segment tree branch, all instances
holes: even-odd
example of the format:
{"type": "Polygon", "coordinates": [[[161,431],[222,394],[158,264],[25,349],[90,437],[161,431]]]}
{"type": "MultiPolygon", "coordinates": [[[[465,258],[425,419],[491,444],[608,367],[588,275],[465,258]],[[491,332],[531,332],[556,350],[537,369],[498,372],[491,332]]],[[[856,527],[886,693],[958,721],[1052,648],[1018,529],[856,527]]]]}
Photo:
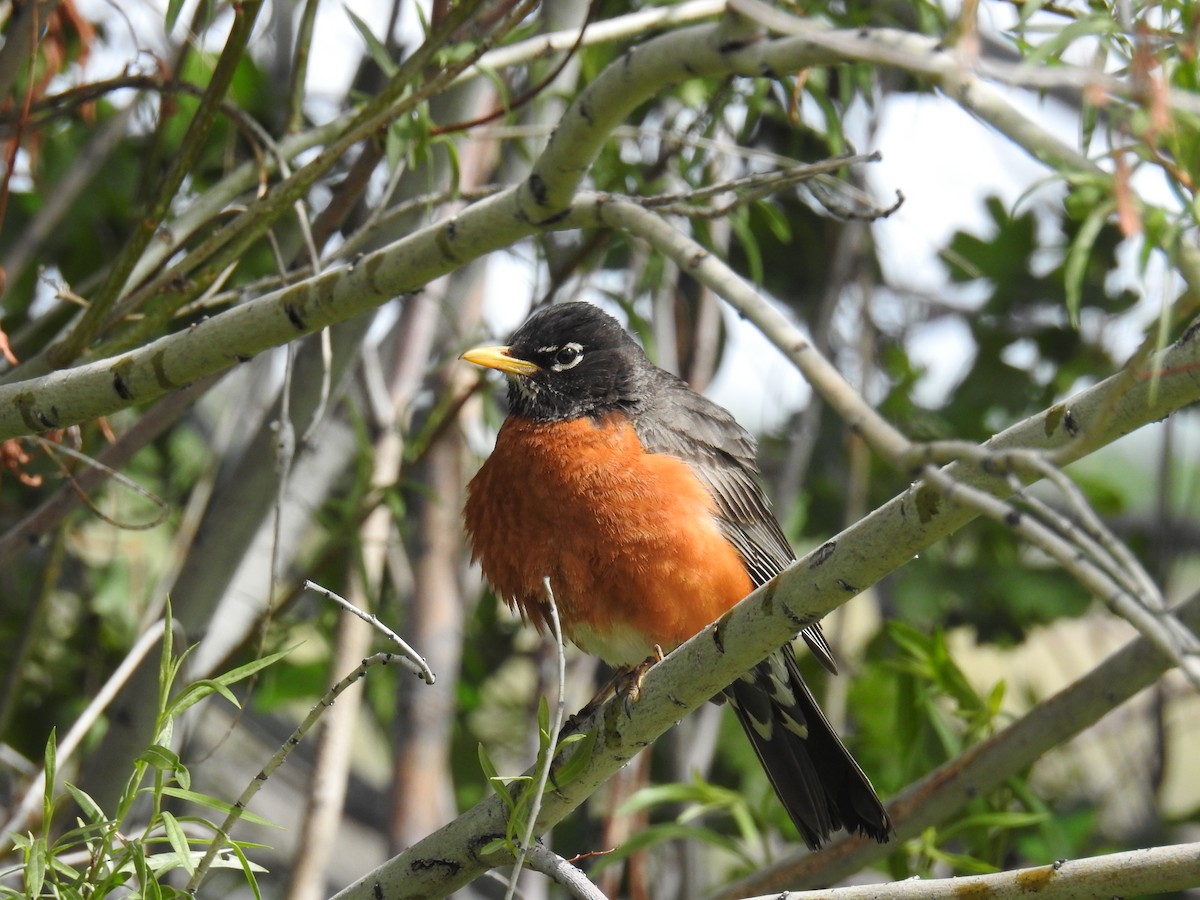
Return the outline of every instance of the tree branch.
{"type": "Polygon", "coordinates": [[[932,880],[911,879],[886,885],[859,886],[801,892],[785,891],[747,900],[877,900],[884,898],[899,900],[927,900],[985,895],[991,900],[1025,898],[1034,893],[1045,900],[1169,893],[1195,887],[1200,881],[1200,842],[1118,853],[1075,860],[1060,860],[1048,865],[989,874],[932,880]]]}
{"type": "MultiPolygon", "coordinates": [[[[665,34],[635,47],[601,73],[572,103],[528,178],[516,186],[466,208],[454,218],[428,226],[351,264],[278,290],[122,356],[0,387],[0,439],[89,420],[153,398],[209,374],[221,371],[264,350],[376,308],[394,297],[413,291],[470,260],[509,245],[540,230],[560,228],[578,186],[604,142],[632,111],[669,85],[699,76],[795,71],[814,64],[862,60],[896,65],[942,78],[965,77],[950,55],[925,46],[927,57],[908,52],[890,55],[882,49],[899,40],[926,40],[918,36],[875,30],[838,31],[798,20],[788,28],[804,32],[777,39],[761,39],[755,22],[728,17],[719,23],[694,26],[665,34]]],[[[1035,127],[987,86],[973,82],[955,96],[1040,159],[1097,173],[1096,165],[1035,127]]]]}

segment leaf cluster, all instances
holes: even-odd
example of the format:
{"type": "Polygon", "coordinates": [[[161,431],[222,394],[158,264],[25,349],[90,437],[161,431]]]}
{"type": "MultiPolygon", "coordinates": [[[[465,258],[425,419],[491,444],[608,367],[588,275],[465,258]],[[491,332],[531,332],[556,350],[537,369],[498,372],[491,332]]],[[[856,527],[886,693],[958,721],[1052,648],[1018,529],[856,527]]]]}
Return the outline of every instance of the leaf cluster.
{"type": "MultiPolygon", "coordinates": [[[[241,708],[230,688],[279,660],[283,654],[272,654],[213,678],[191,682],[176,692],[173,688],[188,654],[173,652],[173,624],[169,610],[162,624],[162,646],[158,676],[158,703],[154,741],[134,759],[132,772],[112,813],[106,813],[88,793],[70,782],[59,782],[56,733],[52,731],[43,756],[44,787],[38,828],[12,838],[22,860],[17,868],[0,874],[0,880],[20,873],[21,888],[0,884],[0,897],[24,898],[43,897],[71,898],[121,896],[164,898],[191,896],[170,885],[170,875],[177,870],[191,875],[219,828],[203,811],[228,815],[234,808],[229,802],[192,790],[191,773],[171,745],[176,723],[186,711],[210,697],[219,696],[241,708]],[[72,810],[73,825],[60,824],[66,807],[72,810]]],[[[256,876],[266,870],[251,860],[246,852],[264,848],[260,843],[228,839],[214,863],[215,867],[239,870],[256,898],[261,897],[256,876]]],[[[239,813],[245,821],[269,827],[272,823],[243,809],[239,813]]]]}

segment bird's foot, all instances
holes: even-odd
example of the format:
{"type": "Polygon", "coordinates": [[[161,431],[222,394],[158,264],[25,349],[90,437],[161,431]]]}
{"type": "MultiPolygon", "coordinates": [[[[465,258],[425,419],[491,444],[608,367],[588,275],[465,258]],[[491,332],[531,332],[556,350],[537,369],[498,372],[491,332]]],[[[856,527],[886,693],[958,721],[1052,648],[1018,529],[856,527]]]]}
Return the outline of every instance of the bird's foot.
{"type": "Polygon", "coordinates": [[[652,655],[635,666],[619,668],[613,675],[579,711],[569,716],[559,734],[560,739],[581,729],[611,697],[624,696],[626,715],[631,713],[633,704],[640,699],[642,681],[651,667],[666,658],[662,648],[656,644],[652,655]]]}
{"type": "Polygon", "coordinates": [[[616,688],[616,693],[624,694],[627,714],[631,712],[632,705],[640,699],[642,683],[646,675],[653,666],[666,658],[660,645],[654,644],[654,653],[642,662],[623,672],[621,678],[616,688]]]}

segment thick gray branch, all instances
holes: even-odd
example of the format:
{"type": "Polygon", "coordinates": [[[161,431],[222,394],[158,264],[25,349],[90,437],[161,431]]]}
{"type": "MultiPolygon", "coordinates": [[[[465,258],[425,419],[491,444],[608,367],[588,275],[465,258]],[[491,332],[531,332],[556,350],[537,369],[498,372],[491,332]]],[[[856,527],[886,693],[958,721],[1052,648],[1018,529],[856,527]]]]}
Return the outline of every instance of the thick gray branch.
{"type": "Polygon", "coordinates": [[[1200,842],[1124,852],[1075,860],[1061,860],[1049,865],[990,874],[931,880],[915,878],[887,885],[857,886],[806,892],[785,891],[748,900],[868,900],[936,900],[984,895],[991,900],[1009,900],[1037,895],[1040,900],[1074,900],[1088,898],[1171,893],[1193,887],[1200,883],[1200,842]]]}

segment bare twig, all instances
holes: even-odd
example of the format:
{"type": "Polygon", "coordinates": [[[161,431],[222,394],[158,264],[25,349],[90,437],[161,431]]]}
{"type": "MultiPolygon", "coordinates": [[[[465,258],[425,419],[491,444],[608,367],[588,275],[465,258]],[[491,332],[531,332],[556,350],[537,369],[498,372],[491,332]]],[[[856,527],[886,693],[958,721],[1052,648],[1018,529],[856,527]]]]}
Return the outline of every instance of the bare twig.
{"type": "Polygon", "coordinates": [[[485,77],[487,72],[542,58],[548,54],[567,51],[577,44],[584,47],[639,37],[653,30],[721,16],[726,10],[726,0],[691,0],[674,6],[653,8],[591,24],[584,28],[570,29],[543,35],[490,51],[482,56],[474,66],[458,76],[454,85],[472,78],[485,77]]]}
{"type": "Polygon", "coordinates": [[[550,724],[549,734],[546,738],[543,763],[538,771],[532,800],[525,829],[521,836],[517,858],[509,878],[509,887],[505,900],[512,900],[525,859],[532,845],[543,798],[557,749],[558,737],[565,719],[566,675],[565,649],[557,605],[549,577],[545,577],[544,582],[549,613],[549,620],[557,654],[557,692],[554,716],[550,724]]]}
{"type": "Polygon", "coordinates": [[[404,666],[422,677],[428,685],[433,685],[437,678],[429,668],[425,658],[421,656],[397,634],[374,615],[349,602],[334,592],[310,580],[305,580],[303,587],[322,594],[377,629],[387,638],[399,647],[402,655],[398,661],[404,666]]]}
{"type": "Polygon", "coordinates": [[[328,690],[279,749],[250,782],[214,835],[207,851],[186,886],[186,890],[195,895],[219,853],[229,839],[231,831],[253,798],[321,717],[345,690],[366,676],[369,669],[404,659],[391,653],[377,653],[366,659],[351,673],[328,690]]]}
{"type": "Polygon", "coordinates": [[[1160,590],[1131,551],[1106,528],[1071,480],[1050,459],[1051,454],[1019,448],[997,451],[959,441],[914,445],[908,461],[916,465],[926,483],[933,484],[946,494],[962,491],[960,498],[1046,552],[1116,613],[1126,619],[1179,665],[1189,679],[1200,688],[1200,641],[1168,611],[1160,590]],[[1027,515],[1018,506],[960,484],[929,464],[956,460],[969,462],[984,471],[1007,476],[1027,515]],[[1076,523],[1026,493],[1019,476],[1028,482],[1042,477],[1059,489],[1080,521],[1076,523]]]}
{"type": "MultiPolygon", "coordinates": [[[[809,164],[791,164],[779,170],[757,173],[681,193],[673,193],[637,198],[637,202],[649,209],[655,209],[661,213],[704,218],[720,218],[726,216],[733,210],[776,193],[785,188],[824,177],[845,167],[861,163],[876,162],[882,157],[875,154],[844,156],[809,164]],[[734,194],[733,198],[723,203],[703,203],[728,193],[734,194]]],[[[897,209],[898,205],[874,208],[874,218],[884,217],[897,209]]]]}
{"type": "Polygon", "coordinates": [[[1053,530],[1030,516],[1023,515],[1011,504],[953,478],[940,469],[930,467],[922,472],[924,483],[935,485],[947,499],[955,498],[1005,526],[1049,555],[1114,612],[1132,625],[1178,666],[1196,687],[1200,689],[1200,640],[1173,616],[1161,610],[1157,612],[1139,596],[1119,585],[1099,566],[1079,552],[1079,541],[1072,542],[1063,532],[1053,530]]]}
{"type": "Polygon", "coordinates": [[[39,436],[33,436],[49,457],[53,460],[71,487],[77,491],[82,501],[90,510],[108,524],[124,530],[147,530],[155,528],[167,518],[171,509],[170,505],[160,497],[132,479],[95,458],[64,444],[53,442],[39,436]],[[63,462],[57,459],[56,453],[65,454],[85,464],[88,468],[99,470],[103,475],[143,498],[157,508],[157,514],[145,523],[120,522],[107,515],[93,504],[72,473],[63,462]]]}
{"type": "Polygon", "coordinates": [[[30,543],[51,532],[76,505],[81,498],[79,491],[88,492],[101,485],[111,472],[126,464],[137,452],[178,420],[213,384],[216,379],[206,378],[162,400],[144,414],[110,446],[104,449],[97,457],[101,467],[90,467],[75,477],[75,484],[61,487],[36,509],[0,536],[0,563],[25,549],[30,543]]]}
{"type": "MultiPolygon", "coordinates": [[[[354,748],[359,738],[359,719],[363,698],[362,690],[348,690],[328,712],[315,737],[316,743],[311,775],[306,786],[304,807],[297,827],[298,841],[287,883],[286,900],[320,900],[324,895],[327,867],[337,845],[336,837],[343,824],[345,799],[354,748]]],[[[368,623],[352,617],[339,616],[332,648],[330,673],[342,672],[369,653],[373,634],[368,623]]],[[[350,576],[351,591],[364,605],[369,592],[359,576],[358,567],[353,567],[350,576]]],[[[375,563],[374,569],[382,569],[381,563],[375,563]]]]}

